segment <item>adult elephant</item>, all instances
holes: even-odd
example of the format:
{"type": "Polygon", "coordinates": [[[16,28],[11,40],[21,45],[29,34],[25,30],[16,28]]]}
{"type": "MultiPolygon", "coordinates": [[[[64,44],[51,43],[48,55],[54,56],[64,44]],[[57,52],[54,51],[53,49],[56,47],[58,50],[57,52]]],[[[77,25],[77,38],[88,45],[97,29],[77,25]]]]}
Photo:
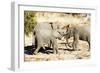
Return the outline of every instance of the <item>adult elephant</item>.
{"type": "Polygon", "coordinates": [[[55,25],[53,23],[45,22],[41,22],[43,23],[38,23],[35,27],[33,31],[33,35],[34,35],[37,42],[37,47],[35,51],[34,50],[34,54],[37,54],[39,50],[41,47],[45,49],[46,49],[45,46],[46,45],[48,45],[50,48],[51,44],[53,48],[53,53],[56,54],[58,53],[57,38],[61,39],[62,36],[61,35],[57,29],[53,27],[57,27],[52,25],[55,25]]]}

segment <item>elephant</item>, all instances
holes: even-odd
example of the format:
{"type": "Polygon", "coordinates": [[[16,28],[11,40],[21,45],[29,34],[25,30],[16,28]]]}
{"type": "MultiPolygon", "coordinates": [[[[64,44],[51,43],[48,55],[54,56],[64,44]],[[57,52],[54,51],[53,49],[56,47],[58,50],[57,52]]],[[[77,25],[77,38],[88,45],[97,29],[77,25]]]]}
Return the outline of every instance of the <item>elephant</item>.
{"type": "Polygon", "coordinates": [[[70,24],[66,26],[66,31],[67,31],[65,35],[66,41],[68,45],[68,39],[71,37],[73,37],[73,45],[72,43],[73,50],[77,50],[78,40],[82,40],[87,41],[89,45],[89,49],[88,49],[90,52],[90,26],[80,26],[76,25],[78,26],[72,26],[74,25],[71,26],[70,24]]]}
{"type": "MultiPolygon", "coordinates": [[[[47,22],[40,22],[42,23],[37,23],[37,25],[35,27],[33,31],[33,35],[34,35],[37,42],[35,44],[37,43],[37,47],[34,52],[34,54],[37,54],[41,47],[44,49],[46,49],[45,46],[46,45],[48,45],[50,48],[51,44],[53,48],[53,53],[55,54],[59,53],[58,52],[57,39],[61,39],[62,36],[56,28],[54,28],[53,24],[54,26],[54,24],[50,22],[51,23],[47,22]]],[[[56,27],[56,26],[55,25],[55,27],[56,27]]]]}

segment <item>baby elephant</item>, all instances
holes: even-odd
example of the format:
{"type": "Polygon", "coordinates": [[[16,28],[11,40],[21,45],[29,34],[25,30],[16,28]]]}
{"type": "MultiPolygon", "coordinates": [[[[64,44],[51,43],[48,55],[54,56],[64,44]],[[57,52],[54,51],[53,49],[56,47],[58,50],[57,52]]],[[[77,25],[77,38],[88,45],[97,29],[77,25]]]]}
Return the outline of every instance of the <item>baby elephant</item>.
{"type": "Polygon", "coordinates": [[[90,52],[90,27],[88,26],[82,26],[84,27],[80,26],[72,26],[68,25],[66,29],[67,30],[66,39],[66,40],[68,44],[68,39],[71,37],[73,37],[73,45],[72,43],[73,50],[77,50],[78,48],[77,47],[79,38],[81,40],[87,41],[89,45],[89,49],[88,49],[90,52]]]}
{"type": "Polygon", "coordinates": [[[51,44],[53,48],[53,53],[56,54],[58,53],[57,38],[61,38],[62,37],[55,28],[54,30],[53,28],[53,24],[52,23],[44,22],[42,23],[38,23],[35,27],[33,33],[36,33],[34,35],[37,41],[37,47],[35,51],[34,50],[34,54],[37,54],[39,50],[41,47],[45,49],[45,44],[48,45],[49,45],[49,48],[51,44]]]}

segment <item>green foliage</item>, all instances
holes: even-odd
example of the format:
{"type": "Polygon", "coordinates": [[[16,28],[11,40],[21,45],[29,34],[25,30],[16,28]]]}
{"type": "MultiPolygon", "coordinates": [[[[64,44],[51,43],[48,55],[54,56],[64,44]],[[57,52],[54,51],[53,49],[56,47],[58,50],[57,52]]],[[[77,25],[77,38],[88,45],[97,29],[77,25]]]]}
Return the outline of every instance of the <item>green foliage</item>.
{"type": "Polygon", "coordinates": [[[24,32],[28,37],[29,33],[31,33],[33,31],[34,27],[36,24],[36,15],[35,17],[36,12],[30,11],[24,11],[24,32]]]}

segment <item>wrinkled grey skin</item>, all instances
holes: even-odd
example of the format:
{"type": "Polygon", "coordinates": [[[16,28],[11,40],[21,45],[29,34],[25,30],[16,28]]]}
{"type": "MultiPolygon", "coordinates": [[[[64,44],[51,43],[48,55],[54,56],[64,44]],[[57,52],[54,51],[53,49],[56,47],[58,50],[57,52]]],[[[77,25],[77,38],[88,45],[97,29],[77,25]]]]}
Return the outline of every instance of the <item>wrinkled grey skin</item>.
{"type": "Polygon", "coordinates": [[[50,48],[52,44],[53,49],[53,53],[56,54],[58,53],[57,38],[60,38],[60,40],[62,36],[59,34],[57,30],[53,28],[53,24],[52,23],[44,22],[42,23],[38,23],[35,27],[33,31],[33,33],[35,37],[37,40],[37,47],[35,51],[34,50],[34,54],[37,54],[39,50],[41,47],[45,49],[45,45],[44,47],[45,44],[49,46],[50,48]],[[51,27],[51,25],[52,25],[52,26],[51,27]]]}
{"type": "Polygon", "coordinates": [[[89,45],[89,51],[90,49],[90,27],[86,26],[88,27],[73,27],[72,25],[71,29],[69,26],[67,29],[67,33],[65,37],[66,37],[66,41],[68,44],[68,39],[71,37],[73,37],[73,45],[72,43],[73,50],[78,50],[77,45],[78,45],[78,41],[79,39],[82,40],[87,41],[89,45]]]}
{"type": "Polygon", "coordinates": [[[90,27],[88,26],[86,27],[84,27],[78,28],[79,34],[79,39],[82,40],[87,41],[89,45],[89,49],[88,49],[90,52],[90,27]]]}

